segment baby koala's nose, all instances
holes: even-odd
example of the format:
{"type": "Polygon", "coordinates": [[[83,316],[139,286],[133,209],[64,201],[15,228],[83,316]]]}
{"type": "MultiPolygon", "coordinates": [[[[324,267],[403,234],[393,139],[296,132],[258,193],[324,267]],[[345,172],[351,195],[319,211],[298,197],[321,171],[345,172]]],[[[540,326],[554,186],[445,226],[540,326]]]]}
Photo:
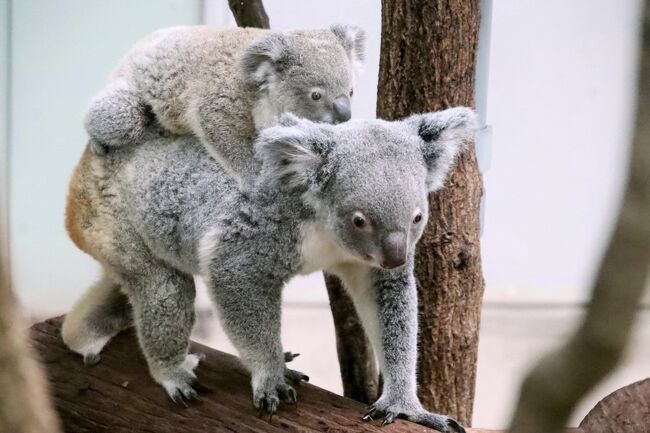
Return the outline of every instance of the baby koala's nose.
{"type": "Polygon", "coordinates": [[[382,248],[383,258],[381,266],[388,269],[396,268],[406,263],[406,242],[407,244],[406,234],[401,232],[392,232],[385,237],[382,243],[382,248]]]}
{"type": "Polygon", "coordinates": [[[339,123],[347,121],[351,118],[351,110],[350,101],[347,96],[340,96],[334,100],[333,104],[334,118],[335,123],[339,123]]]}

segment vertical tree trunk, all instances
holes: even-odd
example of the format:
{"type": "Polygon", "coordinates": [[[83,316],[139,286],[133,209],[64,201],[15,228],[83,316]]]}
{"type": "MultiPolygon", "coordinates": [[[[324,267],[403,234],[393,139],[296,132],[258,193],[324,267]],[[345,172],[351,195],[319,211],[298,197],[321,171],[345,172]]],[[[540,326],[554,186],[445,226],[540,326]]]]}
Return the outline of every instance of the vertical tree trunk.
{"type": "MultiPolygon", "coordinates": [[[[482,276],[479,237],[479,220],[482,183],[473,146],[460,160],[451,174],[446,187],[430,197],[430,220],[416,253],[416,274],[418,285],[420,322],[418,372],[419,396],[427,409],[453,416],[467,426],[471,421],[475,382],[479,324],[484,282],[482,276]]],[[[386,119],[395,119],[414,113],[438,110],[459,105],[472,106],[474,101],[474,84],[480,14],[479,0],[418,0],[404,1],[382,0],[382,27],[377,116],[386,119]]]]}
{"type": "MultiPolygon", "coordinates": [[[[377,397],[378,381],[378,375],[374,355],[371,347],[351,299],[344,289],[339,279],[332,275],[324,274],[327,289],[335,327],[337,350],[340,370],[345,396],[366,403],[372,402],[377,397]]],[[[248,27],[269,28],[269,20],[261,0],[229,0],[229,6],[239,27],[248,27]]]]}
{"type": "MultiPolygon", "coordinates": [[[[520,398],[513,417],[511,433],[558,432],[562,430],[576,404],[587,392],[616,367],[628,342],[637,309],[648,280],[650,259],[650,18],[650,2],[646,0],[643,24],[643,40],[640,66],[637,119],[630,163],[630,170],[622,206],[619,212],[615,229],[599,268],[586,316],[576,332],[562,348],[545,356],[527,376],[522,385],[520,398]]],[[[629,431],[626,425],[620,425],[620,431],[629,431]]]]}

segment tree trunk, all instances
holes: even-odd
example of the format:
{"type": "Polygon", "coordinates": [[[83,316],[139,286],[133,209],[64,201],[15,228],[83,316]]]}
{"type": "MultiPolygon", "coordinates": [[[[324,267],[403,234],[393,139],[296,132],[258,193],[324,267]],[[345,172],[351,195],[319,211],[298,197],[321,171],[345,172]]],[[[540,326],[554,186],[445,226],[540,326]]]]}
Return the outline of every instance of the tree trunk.
{"type": "MultiPolygon", "coordinates": [[[[640,66],[637,119],[630,163],[630,173],[616,226],[599,269],[592,293],[592,298],[585,317],[575,334],[562,348],[545,356],[527,376],[522,385],[520,399],[512,421],[511,433],[529,433],[541,431],[552,433],[560,431],[567,421],[577,402],[603,378],[615,368],[628,342],[635,315],[648,280],[650,257],[650,25],[650,6],[646,0],[643,27],[643,41],[640,66]]],[[[630,429],[622,422],[617,431],[642,431],[630,429]]]]}
{"type": "MultiPolygon", "coordinates": [[[[418,288],[420,321],[419,325],[418,394],[424,406],[433,411],[450,415],[467,425],[471,423],[475,383],[480,315],[484,283],[482,275],[479,238],[480,230],[479,220],[482,183],[474,150],[472,146],[459,160],[449,179],[446,187],[430,197],[430,220],[416,251],[416,273],[418,288]]],[[[402,1],[382,0],[382,27],[377,116],[388,120],[400,118],[413,113],[433,111],[461,105],[472,106],[474,101],[474,84],[480,14],[479,0],[422,0],[402,1]]]]}
{"type": "MultiPolygon", "coordinates": [[[[371,347],[351,299],[344,289],[339,279],[325,273],[324,275],[335,327],[337,350],[341,376],[345,396],[366,403],[370,403],[376,399],[378,386],[378,375],[374,355],[371,347]]],[[[269,20],[261,0],[229,0],[229,5],[239,27],[246,27],[269,28],[269,20]]]]}
{"type": "Polygon", "coordinates": [[[235,18],[236,22],[239,27],[254,27],[268,29],[270,26],[268,15],[267,15],[261,0],[229,0],[229,6],[235,18]]]}

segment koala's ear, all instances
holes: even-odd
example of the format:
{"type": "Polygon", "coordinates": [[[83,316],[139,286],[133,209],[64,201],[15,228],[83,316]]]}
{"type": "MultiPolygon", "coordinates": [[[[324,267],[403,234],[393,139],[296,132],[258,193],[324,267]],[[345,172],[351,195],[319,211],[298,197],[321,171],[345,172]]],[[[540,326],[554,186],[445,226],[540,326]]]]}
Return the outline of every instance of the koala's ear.
{"type": "Polygon", "coordinates": [[[365,59],[365,44],[366,34],[364,30],[356,26],[336,24],[330,27],[330,31],[336,36],[341,44],[344,48],[351,62],[358,68],[362,65],[365,59]]]}
{"type": "Polygon", "coordinates": [[[429,191],[435,191],[443,186],[449,172],[454,163],[457,156],[465,150],[467,142],[471,140],[478,128],[478,121],[476,113],[472,109],[465,107],[457,107],[437,112],[413,115],[405,120],[412,132],[417,134],[421,140],[421,150],[428,170],[427,183],[429,191]]]}
{"type": "Polygon", "coordinates": [[[241,65],[243,70],[244,76],[248,82],[258,86],[267,83],[284,70],[284,65],[291,55],[290,45],[285,35],[278,33],[269,33],[251,43],[242,56],[241,65]]]}
{"type": "Polygon", "coordinates": [[[261,160],[266,170],[270,171],[271,180],[287,186],[291,188],[308,186],[322,179],[322,169],[329,151],[329,141],[319,125],[305,119],[299,118],[292,114],[284,114],[275,126],[261,130],[255,144],[256,156],[261,160]]]}

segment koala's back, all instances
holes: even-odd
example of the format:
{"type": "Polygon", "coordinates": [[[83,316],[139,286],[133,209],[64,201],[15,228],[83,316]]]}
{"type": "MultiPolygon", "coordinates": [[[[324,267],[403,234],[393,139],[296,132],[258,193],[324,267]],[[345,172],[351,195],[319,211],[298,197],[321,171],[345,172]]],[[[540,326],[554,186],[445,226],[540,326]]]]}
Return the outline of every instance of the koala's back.
{"type": "Polygon", "coordinates": [[[253,96],[252,91],[245,85],[239,70],[239,60],[246,47],[256,38],[269,31],[260,29],[231,28],[227,29],[205,26],[170,27],[158,30],[139,42],[130,50],[111,76],[112,79],[126,79],[152,109],[163,126],[172,132],[180,134],[192,134],[192,104],[207,93],[215,92],[229,102],[228,112],[250,114],[253,96]]]}
{"type": "Polygon", "coordinates": [[[239,192],[234,182],[218,164],[213,164],[198,140],[192,137],[173,137],[152,140],[137,146],[129,146],[118,150],[105,157],[99,157],[86,150],[72,176],[66,208],[66,228],[73,242],[81,249],[109,268],[131,272],[141,269],[143,260],[163,260],[188,273],[195,273],[197,264],[196,248],[201,237],[217,219],[212,217],[219,211],[223,212],[236,207],[239,192]]]}

